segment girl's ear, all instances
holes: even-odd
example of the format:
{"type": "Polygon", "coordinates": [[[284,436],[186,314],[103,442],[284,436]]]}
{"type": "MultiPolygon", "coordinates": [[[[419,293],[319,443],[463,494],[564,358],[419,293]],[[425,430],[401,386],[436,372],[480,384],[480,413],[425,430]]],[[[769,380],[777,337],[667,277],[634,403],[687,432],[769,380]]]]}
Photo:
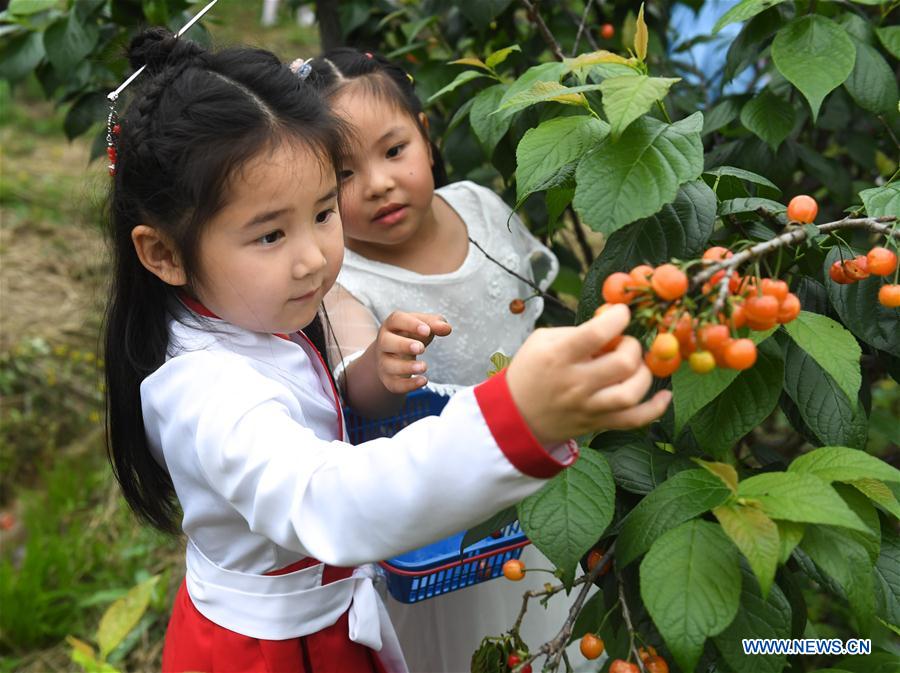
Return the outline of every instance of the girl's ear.
{"type": "Polygon", "coordinates": [[[425,112],[419,112],[418,118],[422,128],[424,129],[425,143],[428,149],[429,159],[432,166],[434,165],[434,160],[432,150],[432,144],[430,140],[430,124],[425,112]]]}
{"type": "Polygon", "coordinates": [[[187,282],[187,277],[173,244],[165,235],[156,228],[146,225],[138,225],[131,231],[131,236],[136,252],[141,263],[145,268],[166,283],[173,286],[184,286],[187,282]]]}

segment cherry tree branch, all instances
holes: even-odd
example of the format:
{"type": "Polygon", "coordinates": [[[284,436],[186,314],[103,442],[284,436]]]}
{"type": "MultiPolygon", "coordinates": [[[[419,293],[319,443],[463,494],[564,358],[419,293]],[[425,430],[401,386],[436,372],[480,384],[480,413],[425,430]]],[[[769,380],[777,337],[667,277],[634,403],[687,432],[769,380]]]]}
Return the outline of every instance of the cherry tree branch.
{"type": "Polygon", "coordinates": [[[588,0],[585,4],[585,8],[579,23],[576,15],[570,11],[566,6],[565,11],[574,21],[578,23],[578,29],[574,43],[572,56],[575,57],[577,55],[579,42],[582,34],[584,33],[586,38],[593,49],[596,51],[599,47],[593,39],[589,30],[585,33],[584,31],[590,10],[593,4],[594,0],[588,0]]]}
{"type": "MultiPolygon", "coordinates": [[[[559,632],[553,639],[545,643],[533,654],[522,662],[513,672],[516,673],[539,657],[544,655],[547,660],[543,670],[554,671],[558,670],[571,636],[576,621],[582,609],[588,594],[595,581],[611,558],[615,544],[614,542],[603,556],[598,560],[590,571],[574,582],[575,587],[581,583],[582,586],[576,599],[571,605],[568,615],[559,632]]],[[[520,623],[525,607],[523,602],[523,610],[517,623],[520,623]]]]}
{"type": "MultiPolygon", "coordinates": [[[[727,296],[730,277],[733,270],[750,260],[758,259],[780,248],[798,244],[808,239],[810,235],[809,225],[792,228],[788,231],[767,241],[756,244],[726,259],[707,265],[691,279],[691,286],[695,288],[710,280],[718,271],[725,271],[717,286],[717,295],[713,310],[719,311],[724,305],[727,296]]],[[[892,237],[900,242],[900,232],[890,225],[898,220],[893,216],[878,217],[855,218],[849,217],[819,225],[812,225],[816,230],[814,235],[824,234],[841,229],[861,229],[892,237]]],[[[764,217],[772,214],[768,211],[759,208],[758,213],[764,217]]]]}
{"type": "Polygon", "coordinates": [[[634,654],[636,663],[642,673],[647,673],[643,662],[635,645],[634,637],[636,632],[632,622],[630,614],[624,594],[624,587],[621,576],[617,575],[618,592],[619,602],[622,608],[623,619],[629,634],[629,650],[634,654]]]}
{"type": "Polygon", "coordinates": [[[565,59],[564,53],[560,45],[551,32],[538,11],[536,5],[539,3],[529,0],[520,0],[523,5],[527,8],[529,17],[536,26],[544,41],[550,48],[557,60],[562,61],[565,59]]]}

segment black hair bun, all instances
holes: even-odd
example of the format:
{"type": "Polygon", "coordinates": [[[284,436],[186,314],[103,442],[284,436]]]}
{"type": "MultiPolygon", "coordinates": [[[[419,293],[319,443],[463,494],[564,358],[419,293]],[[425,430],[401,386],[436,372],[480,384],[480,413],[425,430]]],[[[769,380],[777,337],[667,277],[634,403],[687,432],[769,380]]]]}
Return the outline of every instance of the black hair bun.
{"type": "Polygon", "coordinates": [[[175,35],[167,29],[159,27],[154,27],[143,31],[132,39],[127,49],[127,57],[134,71],[145,65],[150,73],[160,72],[168,65],[175,63],[184,58],[192,58],[204,52],[195,42],[183,39],[176,39],[175,35]]]}

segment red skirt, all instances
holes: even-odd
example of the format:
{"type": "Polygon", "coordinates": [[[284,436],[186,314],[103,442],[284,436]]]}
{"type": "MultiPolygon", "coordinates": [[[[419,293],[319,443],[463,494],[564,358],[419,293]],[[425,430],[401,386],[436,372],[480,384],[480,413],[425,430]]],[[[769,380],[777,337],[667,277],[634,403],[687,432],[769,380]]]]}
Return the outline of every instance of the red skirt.
{"type": "MultiPolygon", "coordinates": [[[[374,651],[349,639],[348,613],[344,613],[336,623],[314,634],[286,640],[263,640],[242,635],[215,624],[200,613],[192,602],[183,582],[178,591],[167,630],[163,654],[162,673],[194,672],[199,673],[386,673],[374,651]]],[[[352,570],[326,566],[323,576],[323,584],[350,576],[352,570]]],[[[270,574],[281,574],[297,570],[310,563],[303,562],[270,574]]]]}

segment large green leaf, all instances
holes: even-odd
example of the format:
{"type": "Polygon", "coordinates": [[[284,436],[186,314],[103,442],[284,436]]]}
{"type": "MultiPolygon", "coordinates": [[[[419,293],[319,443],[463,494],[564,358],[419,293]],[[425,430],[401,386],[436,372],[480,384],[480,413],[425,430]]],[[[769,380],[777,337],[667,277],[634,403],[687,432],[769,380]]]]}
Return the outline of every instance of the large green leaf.
{"type": "MultiPolygon", "coordinates": [[[[900,332],[900,311],[881,305],[878,299],[878,292],[882,282],[881,278],[873,277],[850,285],[841,285],[831,282],[826,283],[829,299],[843,322],[855,335],[873,347],[887,352],[900,358],[900,341],[897,337],[900,332]]],[[[841,257],[837,245],[826,256],[825,274],[832,263],[841,257]]],[[[900,198],[896,202],[900,207],[900,198]]]]}
{"type": "Polygon", "coordinates": [[[777,215],[786,211],[786,207],[779,202],[764,198],[754,197],[744,197],[725,200],[720,203],[718,209],[718,214],[721,216],[734,214],[755,213],[758,209],[763,208],[769,212],[777,215]]]}
{"type": "Polygon", "coordinates": [[[489,158],[492,154],[496,146],[509,129],[511,119],[490,115],[496,108],[507,88],[505,84],[496,84],[478,93],[475,97],[470,113],[470,123],[472,128],[489,158]]]}
{"type": "Polygon", "coordinates": [[[865,206],[867,214],[871,217],[891,216],[900,217],[900,183],[896,181],[884,186],[860,191],[860,196],[865,206]]]}
{"type": "Polygon", "coordinates": [[[864,532],[868,530],[866,526],[827,482],[813,475],[793,472],[770,472],[756,475],[740,481],[737,496],[757,501],[763,510],[770,518],[805,523],[815,523],[846,527],[864,532]]]}
{"type": "Polygon", "coordinates": [[[739,117],[742,106],[743,97],[728,97],[723,99],[704,114],[704,125],[702,131],[702,135],[706,135],[724,127],[739,117]]]}
{"type": "Polygon", "coordinates": [[[597,90],[601,87],[597,84],[568,87],[554,81],[546,81],[540,80],[532,83],[530,87],[512,96],[505,95],[500,104],[493,114],[502,117],[510,116],[535,104],[546,102],[554,102],[577,106],[588,107],[588,102],[583,93],[597,90]]]}
{"type": "Polygon", "coordinates": [[[900,26],[887,26],[879,28],[875,31],[881,42],[888,52],[892,54],[895,58],[900,59],[900,26]]]}
{"type": "Polygon", "coordinates": [[[29,15],[41,12],[59,5],[59,0],[11,0],[9,4],[8,11],[13,15],[29,15]]]}
{"type": "Polygon", "coordinates": [[[822,572],[838,583],[843,590],[857,619],[859,633],[867,634],[871,627],[875,611],[873,566],[866,551],[859,543],[839,529],[823,526],[808,526],[800,546],[809,556],[822,572]]]}
{"type": "Polygon", "coordinates": [[[460,0],[457,4],[460,12],[473,24],[480,29],[487,27],[489,23],[497,17],[511,4],[512,0],[460,0]]]}
{"type": "Polygon", "coordinates": [[[516,521],[517,517],[516,506],[511,506],[493,515],[488,519],[467,530],[463,538],[460,543],[460,555],[468,547],[475,543],[485,539],[486,537],[516,521]]]}
{"type": "Polygon", "coordinates": [[[772,46],[772,56],[777,69],[808,99],[814,122],[817,117],[822,102],[827,94],[842,84],[853,70],[856,54],[853,42],[844,30],[832,20],[818,14],[804,14],[789,23],[778,32],[772,46]]]}
{"type": "Polygon", "coordinates": [[[719,506],[712,510],[725,532],[746,558],[758,581],[763,597],[767,596],[773,582],[779,558],[779,534],[777,525],[758,508],[735,503],[719,506]]]}
{"type": "Polygon", "coordinates": [[[640,583],[641,597],[656,626],[682,670],[693,671],[701,655],[706,638],[720,633],[731,623],[738,611],[741,589],[741,576],[737,551],[718,525],[705,521],[695,520],[683,524],[661,536],[652,546],[640,567],[640,583]]]}
{"type": "Polygon", "coordinates": [[[661,534],[677,525],[724,503],[731,497],[732,493],[720,478],[704,469],[690,469],[677,473],[645,497],[623,520],[616,546],[616,558],[618,567],[623,567],[644,553],[661,534]]]}
{"type": "MultiPolygon", "coordinates": [[[[676,433],[681,431],[685,424],[692,419],[697,412],[716,398],[734,382],[740,372],[736,370],[721,368],[717,368],[705,375],[700,376],[686,368],[681,368],[672,377],[675,424],[676,433]]],[[[770,337],[774,330],[751,332],[749,337],[757,344],[770,337]]]]}
{"type": "Polygon", "coordinates": [[[702,125],[702,113],[696,113],[674,124],[665,124],[646,116],[631,124],[617,141],[613,142],[610,136],[601,142],[596,151],[586,156],[579,162],[576,174],[577,184],[574,206],[584,222],[596,231],[609,235],[631,222],[658,212],[661,207],[674,199],[681,184],[697,178],[703,169],[703,155],[700,133],[702,125]]]}
{"type": "Polygon", "coordinates": [[[724,177],[731,177],[758,185],[763,188],[772,191],[776,195],[780,194],[781,190],[775,184],[765,177],[747,170],[731,166],[718,166],[716,168],[704,171],[703,176],[709,176],[714,182],[724,177]]]}
{"type": "Polygon", "coordinates": [[[753,17],[771,7],[781,3],[785,0],[742,0],[726,12],[723,16],[719,18],[713,28],[713,34],[717,33],[724,27],[732,23],[744,21],[753,17]]]}
{"type": "Polygon", "coordinates": [[[742,588],[738,613],[726,629],[714,638],[715,644],[731,671],[735,673],[781,673],[786,663],[786,655],[764,655],[746,656],[742,644],[743,640],[749,638],[768,638],[783,639],[791,637],[791,605],[778,585],[773,585],[767,598],[763,598],[754,576],[742,566],[742,588]]]}
{"type": "Polygon", "coordinates": [[[841,446],[827,446],[815,450],[796,458],[788,468],[789,472],[812,474],[826,481],[851,482],[862,479],[872,479],[891,482],[900,482],[900,470],[874,456],[859,450],[841,446]]]}
{"type": "Polygon", "coordinates": [[[47,55],[55,70],[62,75],[66,74],[91,52],[96,44],[99,37],[99,30],[96,24],[91,22],[83,22],[74,11],[69,13],[68,17],[57,20],[48,27],[44,33],[44,44],[47,55]]]}
{"type": "Polygon", "coordinates": [[[900,537],[897,532],[886,526],[882,536],[882,541],[880,554],[875,566],[875,587],[877,611],[878,616],[896,627],[900,627],[900,537]]]}
{"type": "Polygon", "coordinates": [[[568,177],[570,172],[562,172],[563,168],[578,161],[584,154],[592,149],[608,134],[609,128],[608,124],[589,115],[578,115],[553,118],[526,132],[519,143],[516,152],[517,201],[521,202],[530,194],[559,184],[561,175],[568,177]]]}
{"type": "Polygon", "coordinates": [[[796,344],[810,355],[834,380],[850,400],[857,400],[861,383],[860,359],[861,350],[856,340],[849,331],[835,321],[823,315],[802,310],[795,320],[785,325],[785,329],[796,344]]]}
{"type": "Polygon", "coordinates": [[[688,258],[698,256],[713,230],[716,214],[716,201],[714,193],[703,181],[697,180],[681,185],[673,202],[664,206],[655,215],[639,220],[616,232],[609,237],[601,253],[594,261],[585,278],[578,314],[580,322],[588,318],[600,302],[602,283],[609,274],[618,270],[629,269],[641,263],[656,265],[674,258],[688,258]]]}
{"type": "Polygon", "coordinates": [[[861,531],[842,529],[844,533],[859,543],[866,551],[872,564],[876,563],[880,553],[881,541],[881,524],[878,512],[868,498],[851,486],[841,483],[834,483],[833,486],[842,498],[860,519],[866,524],[867,531],[861,531]]]}
{"type": "Polygon", "coordinates": [[[877,114],[886,113],[897,109],[898,95],[898,88],[896,75],[880,53],[873,47],[862,42],[856,42],[856,58],[853,71],[844,83],[847,90],[860,107],[877,114]]]}
{"type": "Polygon", "coordinates": [[[775,151],[778,147],[788,136],[794,127],[796,116],[793,105],[788,101],[772,93],[768,88],[749,100],[742,108],[740,118],[745,127],[764,141],[775,151]]]}
{"type": "Polygon", "coordinates": [[[783,520],[779,520],[777,524],[779,536],[779,562],[783,564],[787,562],[791,555],[794,549],[802,539],[805,529],[805,524],[783,520]]]}
{"type": "Polygon", "coordinates": [[[792,341],[787,341],[785,348],[785,367],[784,390],[796,405],[804,422],[823,445],[845,445],[863,449],[867,440],[868,420],[864,410],[855,398],[848,398],[838,384],[811,356],[792,341]]]}
{"type": "Polygon", "coordinates": [[[617,139],[628,125],[651,109],[655,102],[665,97],[670,87],[681,78],[662,78],[639,75],[607,78],[599,85],[603,96],[603,108],[610,125],[610,132],[613,139],[617,139]]]}
{"type": "Polygon", "coordinates": [[[597,540],[611,522],[614,510],[615,485],[611,469],[605,458],[597,451],[583,447],[579,461],[555,477],[538,492],[522,501],[518,506],[519,519],[527,536],[556,566],[571,573],[582,556],[597,540]]]}
{"type": "Polygon", "coordinates": [[[10,37],[4,37],[4,42],[0,47],[0,78],[14,82],[21,79],[32,72],[44,58],[45,54],[41,33],[37,32],[28,32],[23,34],[10,37]]]}
{"type": "Polygon", "coordinates": [[[612,432],[600,436],[599,441],[604,452],[609,451],[608,458],[616,482],[621,488],[636,494],[645,495],[651,492],[666,480],[667,470],[674,459],[673,455],[656,447],[650,439],[638,433],[612,432]]]}
{"type": "Polygon", "coordinates": [[[529,68],[511,84],[501,100],[501,105],[506,103],[512,98],[521,94],[530,88],[534,83],[539,81],[550,82],[558,82],[567,70],[566,64],[558,61],[552,61],[529,68]]]}
{"type": "Polygon", "coordinates": [[[703,451],[720,458],[731,449],[735,442],[757,426],[772,413],[778,402],[784,379],[784,367],[779,355],[772,350],[759,348],[757,361],[753,367],[743,371],[710,403],[693,416],[688,425],[703,451]]]}

